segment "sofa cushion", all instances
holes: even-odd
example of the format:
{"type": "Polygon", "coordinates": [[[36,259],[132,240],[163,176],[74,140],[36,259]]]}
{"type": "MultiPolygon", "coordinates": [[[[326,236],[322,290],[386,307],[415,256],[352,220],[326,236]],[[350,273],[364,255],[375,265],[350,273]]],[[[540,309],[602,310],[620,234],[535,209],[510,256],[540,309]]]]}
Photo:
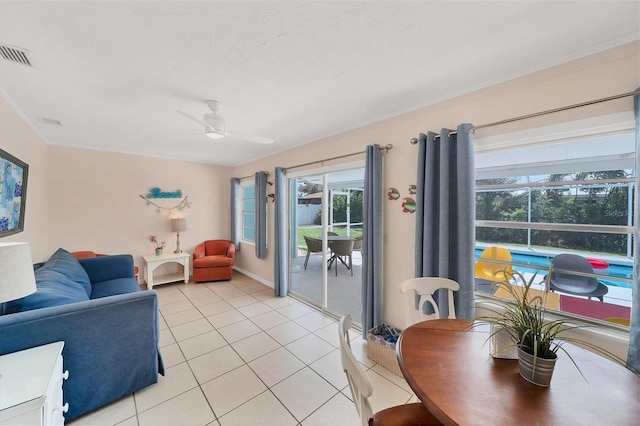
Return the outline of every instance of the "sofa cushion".
{"type": "Polygon", "coordinates": [[[234,259],[225,255],[215,255],[211,256],[207,256],[197,259],[193,260],[193,267],[196,268],[221,267],[233,266],[234,259]]]}
{"type": "Polygon", "coordinates": [[[56,306],[88,300],[91,289],[89,278],[83,268],[73,256],[66,250],[59,248],[48,261],[34,271],[37,288],[36,292],[26,297],[5,303],[3,307],[3,314],[14,313],[36,309],[56,306]]]}
{"type": "Polygon", "coordinates": [[[85,291],[87,296],[90,296],[92,289],[90,279],[87,273],[76,258],[69,252],[62,248],[59,248],[49,259],[42,268],[55,271],[61,273],[67,280],[67,284],[80,285],[85,291]]]}
{"type": "Polygon", "coordinates": [[[91,299],[95,299],[120,294],[130,293],[140,291],[140,288],[137,282],[134,278],[117,278],[111,280],[103,281],[98,283],[94,283],[91,295],[91,299]]]}

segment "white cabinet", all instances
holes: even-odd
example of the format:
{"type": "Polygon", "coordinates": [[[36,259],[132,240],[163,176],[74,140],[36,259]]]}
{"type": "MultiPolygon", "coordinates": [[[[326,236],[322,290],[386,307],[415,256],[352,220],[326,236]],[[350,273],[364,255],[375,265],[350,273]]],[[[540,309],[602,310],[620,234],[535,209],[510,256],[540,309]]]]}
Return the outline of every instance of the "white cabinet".
{"type": "Polygon", "coordinates": [[[65,342],[56,342],[41,346],[0,356],[0,425],[64,425],[64,414],[68,409],[68,404],[63,404],[63,395],[62,386],[63,382],[69,375],[68,371],[63,372],[63,365],[62,350],[65,342]]]}

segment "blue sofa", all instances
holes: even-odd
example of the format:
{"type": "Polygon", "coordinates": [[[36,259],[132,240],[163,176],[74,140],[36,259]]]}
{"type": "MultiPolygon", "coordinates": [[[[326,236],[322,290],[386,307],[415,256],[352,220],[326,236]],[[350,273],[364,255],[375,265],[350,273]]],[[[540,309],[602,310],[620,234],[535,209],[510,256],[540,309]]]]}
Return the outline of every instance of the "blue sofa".
{"type": "Polygon", "coordinates": [[[70,406],[65,418],[70,420],[157,382],[159,373],[165,375],[159,349],[158,300],[156,291],[141,291],[134,275],[133,259],[131,255],[116,255],[76,260],[67,250],[58,249],[46,263],[34,265],[37,289],[36,293],[15,301],[0,304],[0,355],[58,341],[64,341],[63,358],[64,368],[69,371],[69,378],[63,384],[64,399],[70,406]]]}

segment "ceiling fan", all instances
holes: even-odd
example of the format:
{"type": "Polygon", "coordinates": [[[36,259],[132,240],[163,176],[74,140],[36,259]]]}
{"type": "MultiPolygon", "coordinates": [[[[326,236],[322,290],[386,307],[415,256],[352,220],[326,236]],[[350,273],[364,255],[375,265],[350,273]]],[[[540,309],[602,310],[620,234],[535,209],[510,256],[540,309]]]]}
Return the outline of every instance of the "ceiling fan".
{"type": "Polygon", "coordinates": [[[231,139],[239,141],[247,141],[265,144],[270,144],[274,142],[273,140],[262,136],[254,135],[245,133],[226,131],[225,120],[224,116],[220,115],[219,111],[221,107],[221,102],[214,100],[207,100],[205,103],[211,111],[210,113],[205,113],[202,119],[200,119],[188,113],[181,111],[177,112],[191,120],[201,125],[204,125],[204,132],[203,134],[213,139],[231,139]]]}

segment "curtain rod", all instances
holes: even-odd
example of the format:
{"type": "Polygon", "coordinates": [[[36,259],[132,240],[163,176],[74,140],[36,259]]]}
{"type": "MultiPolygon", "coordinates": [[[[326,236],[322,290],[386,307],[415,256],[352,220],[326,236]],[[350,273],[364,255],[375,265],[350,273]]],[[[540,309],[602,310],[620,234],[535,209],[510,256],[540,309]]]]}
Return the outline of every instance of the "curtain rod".
{"type": "MultiPolygon", "coordinates": [[[[640,91],[633,91],[598,99],[562,107],[552,109],[515,117],[471,127],[473,132],[478,129],[500,125],[522,120],[564,111],[609,101],[632,96],[640,95],[640,91]]],[[[413,146],[418,143],[418,138],[412,138],[410,142],[413,146]]],[[[458,131],[453,131],[449,134],[456,134],[458,131]]],[[[439,137],[441,135],[436,133],[435,137],[439,137]]]]}
{"type": "MultiPolygon", "coordinates": [[[[294,169],[314,164],[326,162],[335,160],[366,153],[366,151],[362,151],[329,158],[296,165],[284,168],[286,170],[294,169]]],[[[380,148],[380,151],[384,151],[387,152],[393,148],[393,144],[388,144],[380,148]]],[[[240,180],[254,177],[254,175],[249,175],[251,176],[246,176],[238,178],[240,180]]]]}
{"type": "MultiPolygon", "coordinates": [[[[329,158],[310,162],[296,165],[285,168],[285,170],[288,170],[302,167],[314,164],[327,162],[348,157],[363,154],[367,151],[362,151],[343,155],[329,158]]],[[[384,151],[387,152],[393,148],[393,144],[388,144],[380,148],[380,151],[384,151]]]]}
{"type": "MultiPolygon", "coordinates": [[[[255,177],[255,173],[254,175],[251,175],[237,178],[240,180],[251,178],[254,178],[255,177]]],[[[267,172],[265,172],[268,178],[269,174],[268,172],[267,172]]]]}

